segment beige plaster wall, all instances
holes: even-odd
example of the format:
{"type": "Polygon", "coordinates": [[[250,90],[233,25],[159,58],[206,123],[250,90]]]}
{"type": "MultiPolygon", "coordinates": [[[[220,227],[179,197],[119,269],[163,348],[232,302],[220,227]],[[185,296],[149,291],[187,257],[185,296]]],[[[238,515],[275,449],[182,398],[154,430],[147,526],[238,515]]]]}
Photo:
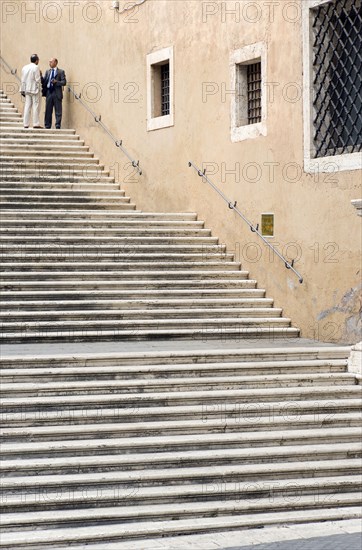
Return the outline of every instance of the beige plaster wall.
{"type": "MultiPolygon", "coordinates": [[[[34,51],[40,56],[40,67],[45,71],[48,59],[56,55],[69,80],[83,96],[135,158],[139,159],[144,175],[135,177],[127,161],[87,113],[66,94],[64,105],[64,126],[75,128],[106,164],[119,169],[119,181],[141,209],[155,211],[195,211],[236,256],[257,281],[302,331],[302,335],[326,341],[353,343],[360,340],[361,276],[360,266],[361,222],[349,201],[360,195],[361,171],[350,171],[312,176],[303,172],[303,103],[301,97],[294,100],[292,93],[296,86],[302,89],[302,23],[297,11],[301,4],[296,0],[286,12],[284,0],[273,5],[262,0],[251,2],[200,2],[196,0],[148,0],[133,11],[116,16],[109,0],[94,2],[83,0],[72,3],[64,1],[25,1],[2,2],[1,53],[10,64],[20,70],[34,51]],[[233,50],[263,40],[267,47],[267,79],[274,91],[268,99],[267,136],[236,143],[230,143],[230,93],[230,83],[229,56],[233,50]],[[173,127],[150,132],[146,131],[146,54],[170,46],[174,46],[175,123],[173,127]],[[276,258],[272,258],[266,248],[208,186],[186,165],[189,159],[198,164],[210,163],[217,172],[212,178],[253,223],[259,223],[261,212],[275,212],[275,237],[270,240],[291,257],[300,256],[295,266],[305,278],[303,284],[276,258]],[[206,83],[212,83],[219,92],[203,98],[206,83]],[[236,162],[240,165],[237,175],[224,172],[235,168],[236,162]],[[225,11],[239,7],[241,11],[233,15],[225,11]],[[278,163],[271,178],[271,162],[278,163]],[[29,9],[36,9],[36,15],[29,14],[29,9]],[[289,163],[296,163],[296,173],[289,163]]],[[[13,78],[2,71],[2,85],[11,95],[13,78]]],[[[12,99],[19,104],[20,99],[17,93],[12,99]]]]}

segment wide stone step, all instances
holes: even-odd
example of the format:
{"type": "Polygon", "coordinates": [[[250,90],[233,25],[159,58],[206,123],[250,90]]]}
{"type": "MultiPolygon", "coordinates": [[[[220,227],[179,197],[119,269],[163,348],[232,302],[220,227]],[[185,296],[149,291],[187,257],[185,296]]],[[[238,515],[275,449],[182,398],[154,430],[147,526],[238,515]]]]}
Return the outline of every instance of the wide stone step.
{"type": "Polygon", "coordinates": [[[350,346],[326,346],[320,347],[316,346],[296,347],[285,348],[283,340],[275,341],[275,346],[269,348],[235,349],[203,349],[191,351],[179,350],[175,351],[151,351],[120,353],[97,353],[67,354],[44,356],[21,355],[17,356],[6,356],[1,358],[1,365],[5,368],[10,368],[16,365],[17,368],[30,367],[48,367],[50,363],[54,366],[82,368],[86,366],[94,366],[101,370],[104,366],[132,366],[169,364],[180,365],[187,363],[196,365],[209,363],[250,362],[280,361],[345,360],[346,364],[350,354],[350,346]]]}
{"type": "Polygon", "coordinates": [[[218,314],[221,318],[242,318],[247,317],[260,318],[276,318],[281,317],[282,311],[280,308],[245,308],[229,307],[225,306],[221,308],[214,305],[201,307],[200,304],[191,309],[179,307],[171,308],[144,309],[144,305],[136,309],[98,309],[93,312],[81,310],[74,310],[58,309],[55,311],[4,311],[0,313],[0,318],[2,323],[14,322],[18,323],[31,321],[44,322],[82,321],[86,321],[94,316],[99,320],[139,320],[167,318],[184,319],[188,319],[191,313],[194,318],[201,319],[215,318],[218,314]]]}
{"type": "MultiPolygon", "coordinates": [[[[64,147],[62,146],[77,147],[85,145],[85,141],[81,139],[74,139],[74,136],[69,136],[65,135],[61,136],[53,136],[53,139],[44,141],[42,137],[34,135],[29,135],[22,137],[5,137],[3,133],[1,133],[0,136],[1,147],[13,147],[18,148],[23,146],[27,148],[34,146],[39,147],[46,149],[53,148],[57,146],[64,147]]],[[[0,117],[1,120],[1,114],[0,117]]]]}
{"type": "MultiPolygon", "coordinates": [[[[55,130],[49,131],[38,131],[31,129],[25,129],[20,130],[16,129],[12,130],[3,129],[0,133],[0,142],[4,142],[7,140],[11,140],[15,143],[22,143],[26,140],[37,140],[42,142],[49,141],[51,142],[55,140],[64,139],[71,141],[81,141],[80,136],[73,131],[67,132],[55,130]]],[[[7,111],[8,113],[8,108],[5,109],[0,107],[0,113],[7,111]]]]}
{"type": "Polygon", "coordinates": [[[41,137],[52,139],[53,136],[57,138],[60,136],[69,136],[77,134],[75,129],[38,129],[30,128],[26,129],[17,127],[10,124],[7,126],[3,126],[0,131],[0,139],[4,132],[6,134],[15,135],[20,134],[25,136],[29,135],[36,136],[43,136],[41,137]]]}
{"type": "Polygon", "coordinates": [[[18,166],[38,168],[44,166],[53,166],[57,167],[65,165],[66,167],[75,165],[82,168],[88,166],[100,166],[99,158],[95,157],[73,157],[71,154],[67,157],[62,157],[62,161],[55,160],[53,156],[45,156],[39,154],[34,157],[15,155],[16,156],[8,155],[1,155],[1,162],[5,166],[10,167],[14,165],[16,167],[18,166]]]}
{"type": "MultiPolygon", "coordinates": [[[[110,269],[114,270],[116,266],[121,270],[131,274],[130,277],[137,276],[136,272],[148,272],[154,276],[155,272],[159,272],[164,277],[166,277],[165,273],[179,272],[179,274],[185,270],[192,270],[197,272],[208,271],[210,272],[224,270],[237,271],[241,266],[235,262],[227,262],[222,259],[216,260],[192,261],[179,261],[175,260],[157,261],[130,261],[132,258],[130,254],[122,250],[122,246],[120,243],[119,248],[119,254],[115,254],[115,257],[112,262],[107,261],[107,257],[103,258],[101,252],[97,259],[98,265],[88,259],[86,254],[79,260],[72,261],[72,255],[67,256],[67,261],[62,260],[55,262],[47,259],[35,256],[28,261],[3,263],[1,267],[2,272],[25,270],[29,271],[42,269],[42,271],[52,272],[66,269],[70,271],[77,271],[79,270],[92,272],[95,271],[99,272],[110,269]]],[[[251,280],[243,282],[242,287],[247,288],[255,288],[257,281],[251,280]]],[[[164,242],[168,242],[172,244],[171,239],[163,238],[164,242]]],[[[5,277],[8,278],[7,272],[5,277]]]]}
{"type": "Polygon", "coordinates": [[[88,199],[81,197],[76,201],[68,200],[70,201],[65,200],[58,202],[55,200],[51,201],[47,200],[35,200],[31,202],[20,201],[15,197],[14,201],[0,202],[0,208],[7,209],[13,213],[14,208],[35,209],[35,210],[42,209],[46,209],[53,210],[55,203],[61,209],[73,209],[77,211],[82,208],[86,210],[90,207],[94,209],[105,209],[116,210],[120,209],[131,210],[136,208],[136,205],[132,203],[124,203],[125,196],[122,204],[122,198],[113,200],[99,199],[90,198],[88,199]]]}
{"type": "MultiPolygon", "coordinates": [[[[37,179],[45,181],[54,181],[55,178],[60,178],[67,179],[71,182],[75,178],[85,181],[102,180],[110,177],[109,171],[105,170],[99,166],[95,165],[91,167],[87,166],[84,168],[72,168],[65,166],[59,167],[37,167],[33,168],[29,167],[24,167],[20,165],[14,166],[0,167],[0,179],[4,182],[12,181],[13,182],[18,182],[24,180],[32,183],[37,181],[37,179]]],[[[20,194],[24,190],[14,186],[13,193],[17,192],[20,194]]],[[[6,189],[2,189],[2,193],[6,193],[6,189]]],[[[30,193],[36,193],[30,189],[30,193]]],[[[40,188],[41,192],[45,190],[40,188]]]]}
{"type": "MultiPolygon", "coordinates": [[[[2,408],[4,414],[17,412],[18,408],[23,412],[47,411],[70,407],[72,411],[93,410],[103,408],[113,408],[117,407],[124,410],[128,409],[127,413],[132,414],[132,409],[160,407],[191,406],[202,405],[207,406],[240,404],[249,404],[257,400],[257,402],[266,403],[284,402],[289,405],[288,401],[293,400],[297,402],[306,400],[353,399],[360,399],[362,387],[357,385],[325,386],[317,386],[298,387],[273,388],[218,390],[209,390],[169,392],[156,392],[147,394],[139,393],[112,393],[85,395],[44,396],[38,397],[15,397],[11,398],[3,397],[2,408]]],[[[256,430],[258,425],[251,423],[256,430]]],[[[163,414],[167,414],[166,408],[163,414]]]]}
{"type": "Polygon", "coordinates": [[[155,290],[151,289],[143,290],[133,290],[131,289],[126,292],[116,291],[92,291],[81,294],[76,292],[72,293],[41,293],[41,291],[25,293],[6,293],[3,297],[2,308],[14,310],[20,306],[24,309],[54,309],[54,307],[68,309],[71,307],[75,309],[95,306],[104,307],[103,300],[117,300],[121,302],[133,300],[171,300],[196,298],[199,299],[234,299],[257,298],[264,297],[265,291],[261,289],[253,289],[227,290],[221,292],[214,289],[206,289],[202,291],[194,289],[191,291],[171,288],[167,290],[155,290]]]}
{"type": "MultiPolygon", "coordinates": [[[[121,424],[116,422],[108,423],[87,423],[67,426],[62,424],[31,427],[14,427],[1,430],[1,436],[2,444],[13,441],[19,442],[24,441],[40,442],[51,441],[67,441],[76,439],[138,437],[147,436],[156,436],[202,434],[210,434],[244,432],[254,432],[258,430],[269,430],[273,431],[310,429],[319,428],[321,424],[320,420],[313,415],[301,415],[295,419],[285,418],[263,418],[258,420],[257,428],[251,424],[250,419],[242,419],[237,423],[232,419],[225,419],[222,423],[220,419],[180,420],[163,421],[159,420],[154,422],[143,419],[136,423],[121,424]]],[[[325,427],[341,428],[362,427],[362,411],[356,413],[350,412],[348,414],[336,413],[330,419],[322,421],[325,427]]],[[[357,459],[358,467],[361,470],[361,459],[357,459]]]]}
{"type": "MultiPolygon", "coordinates": [[[[325,495],[332,495],[340,493],[361,493],[361,475],[348,474],[348,469],[346,474],[337,476],[330,475],[300,478],[296,476],[278,480],[266,479],[260,482],[240,481],[236,477],[235,481],[227,481],[219,477],[216,487],[210,475],[210,482],[189,484],[156,486],[143,487],[140,483],[119,484],[110,482],[100,486],[76,487],[51,486],[47,492],[47,500],[44,504],[44,491],[30,487],[28,492],[23,489],[19,494],[4,490],[5,500],[2,505],[3,511],[14,511],[43,509],[54,510],[61,508],[69,509],[87,504],[89,508],[97,508],[101,506],[127,505],[131,510],[133,506],[146,503],[150,505],[159,504],[190,502],[201,502],[207,500],[219,500],[232,501],[238,498],[244,500],[257,500],[262,496],[271,498],[271,495],[295,498],[296,490],[298,495],[311,495],[316,496],[317,491],[325,495]]],[[[134,519],[138,518],[135,510],[134,519]]],[[[112,472],[110,477],[116,475],[112,472]]]]}
{"type": "Polygon", "coordinates": [[[62,300],[41,300],[35,301],[30,298],[21,301],[7,297],[7,301],[1,302],[1,308],[4,312],[8,311],[12,313],[20,309],[28,311],[51,311],[56,307],[64,311],[71,311],[79,309],[93,311],[100,309],[106,308],[110,311],[122,307],[137,307],[137,305],[146,305],[155,301],[158,303],[154,306],[150,306],[156,308],[173,303],[175,308],[179,307],[182,305],[192,308],[205,305],[210,308],[214,308],[218,306],[225,305],[222,301],[229,302],[229,307],[250,307],[251,305],[255,308],[268,306],[268,313],[274,301],[265,299],[258,297],[264,295],[265,291],[241,291],[240,296],[248,296],[245,298],[235,298],[236,304],[230,304],[230,301],[233,297],[229,294],[225,294],[226,298],[219,298],[220,301],[211,302],[212,296],[210,292],[210,299],[207,292],[202,293],[203,298],[198,298],[197,301],[193,300],[191,306],[187,301],[189,294],[186,290],[182,293],[175,293],[179,297],[176,301],[170,292],[169,294],[160,292],[156,294],[152,292],[148,293],[127,292],[123,299],[111,299],[107,300],[94,298],[90,300],[85,297],[84,299],[62,300]],[[159,296],[165,296],[165,298],[158,299],[159,296]],[[247,301],[253,299],[253,303],[247,301]],[[131,299],[133,295],[136,299],[131,299]]]}
{"type": "MultiPolygon", "coordinates": [[[[336,506],[324,509],[323,505],[331,497],[321,495],[319,504],[313,506],[306,504],[306,510],[285,510],[281,512],[270,512],[270,506],[265,513],[265,506],[261,506],[264,513],[252,513],[256,509],[250,504],[250,511],[244,514],[239,512],[245,505],[232,503],[233,509],[228,513],[235,515],[222,514],[219,518],[215,517],[215,513],[210,513],[211,517],[196,517],[193,513],[189,519],[150,522],[148,518],[142,522],[119,525],[108,525],[106,529],[99,526],[64,528],[49,530],[4,534],[1,543],[4,548],[16,548],[20,550],[27,548],[48,548],[56,546],[57,548],[66,547],[71,543],[74,550],[83,550],[87,542],[87,548],[99,550],[103,547],[96,543],[106,543],[105,550],[118,550],[120,541],[158,537],[161,532],[164,537],[175,535],[231,530],[235,529],[260,528],[267,526],[349,519],[360,517],[360,505],[355,506],[348,504],[350,498],[342,494],[335,499],[336,506]]],[[[221,500],[214,508],[222,508],[227,504],[221,500]]],[[[275,502],[280,502],[283,507],[284,497],[275,502]]],[[[313,497],[299,497],[308,498],[310,503],[313,497]]],[[[188,503],[185,509],[190,507],[188,503]]],[[[91,515],[93,510],[88,511],[91,515]]]]}
{"type": "MultiPolygon", "coordinates": [[[[19,159],[29,158],[29,160],[37,160],[41,161],[52,155],[52,158],[63,159],[66,161],[71,160],[86,160],[94,158],[94,153],[88,150],[90,148],[84,147],[77,148],[73,147],[68,150],[55,150],[56,156],[54,158],[54,151],[50,152],[39,147],[36,151],[23,147],[18,148],[10,147],[1,147],[3,156],[7,158],[12,157],[15,162],[19,159]]],[[[1,128],[1,122],[0,124],[0,130],[1,128]]]]}
{"type": "MultiPolygon", "coordinates": [[[[158,220],[156,219],[146,220],[142,219],[102,219],[98,220],[94,219],[59,219],[53,220],[49,219],[47,222],[47,229],[60,227],[74,229],[79,227],[84,228],[104,229],[109,228],[115,229],[122,228],[188,228],[204,228],[204,222],[195,220],[158,220]]],[[[17,228],[22,230],[36,228],[44,228],[44,220],[40,219],[27,219],[23,220],[20,228],[19,220],[13,219],[1,219],[1,229],[4,231],[17,228]]],[[[83,185],[62,183],[63,184],[55,184],[57,187],[61,185],[67,188],[83,189],[83,185]]],[[[115,188],[119,184],[107,184],[106,188],[115,188]]],[[[226,250],[226,245],[218,245],[218,250],[226,250]]],[[[87,188],[91,186],[96,189],[100,184],[88,184],[87,188]]],[[[120,194],[125,194],[125,191],[119,190],[120,194]]]]}
{"type": "MultiPolygon", "coordinates": [[[[159,228],[155,227],[149,228],[145,227],[117,228],[102,228],[98,229],[85,227],[71,228],[58,228],[46,227],[47,236],[56,238],[57,240],[70,237],[74,239],[88,237],[104,237],[105,241],[108,237],[119,236],[163,236],[167,237],[172,236],[190,236],[194,237],[203,236],[211,236],[211,230],[202,228],[159,228]]],[[[1,237],[5,238],[10,237],[17,237],[22,238],[25,242],[44,236],[44,228],[38,227],[30,229],[26,228],[6,229],[2,228],[1,237]]],[[[113,193],[114,197],[122,200],[122,198],[130,199],[122,195],[119,191],[113,193]]],[[[106,195],[110,196],[109,191],[106,195]]],[[[232,256],[230,253],[228,256],[232,256]]]]}
{"type": "Polygon", "coordinates": [[[113,488],[121,490],[135,488],[141,491],[140,498],[130,499],[130,504],[144,497],[154,503],[153,488],[158,495],[163,485],[165,489],[164,495],[159,502],[169,502],[168,492],[177,500],[190,499],[190,489],[198,501],[202,496],[202,488],[208,496],[207,500],[218,499],[219,495],[210,494],[214,483],[225,485],[226,497],[230,501],[235,494],[235,485],[233,491],[232,484],[240,484],[240,493],[246,492],[245,496],[255,497],[256,490],[250,491],[246,482],[270,483],[273,490],[277,489],[279,480],[286,489],[289,489],[284,480],[298,480],[297,488],[307,495],[316,478],[321,481],[320,487],[322,490],[333,485],[338,490],[348,487],[348,492],[361,492],[361,459],[319,461],[311,464],[303,462],[280,463],[268,465],[264,464],[199,467],[134,471],[52,475],[24,476],[7,477],[2,482],[2,493],[10,496],[11,506],[15,506],[20,497],[29,497],[30,505],[32,500],[31,493],[45,492],[54,493],[56,488],[65,493],[70,489],[80,493],[79,489],[94,492],[99,488],[106,493],[113,488]],[[352,481],[356,481],[356,487],[351,486],[352,481]]]}
{"type": "Polygon", "coordinates": [[[19,151],[23,155],[30,152],[33,157],[39,152],[42,152],[48,155],[50,151],[58,157],[58,153],[65,153],[69,154],[89,152],[89,147],[81,144],[78,141],[74,142],[64,142],[64,144],[54,141],[46,144],[26,143],[22,144],[14,143],[15,144],[6,143],[5,140],[1,145],[2,152],[6,154],[14,154],[19,151]]]}
{"type": "Polygon", "coordinates": [[[14,210],[10,212],[6,210],[0,211],[1,220],[14,219],[14,215],[19,220],[36,219],[45,221],[49,219],[55,220],[84,220],[91,221],[110,220],[121,221],[125,220],[162,221],[193,221],[197,220],[197,214],[193,213],[178,213],[142,212],[138,210],[134,211],[117,213],[110,211],[84,210],[77,211],[73,208],[72,211],[58,209],[42,211],[41,209],[35,211],[31,209],[29,210],[14,210]]]}
{"type": "MultiPolygon", "coordinates": [[[[101,370],[97,367],[84,366],[80,368],[65,367],[39,367],[8,368],[1,367],[1,379],[5,382],[33,382],[37,380],[41,382],[51,381],[110,380],[169,379],[187,377],[199,378],[217,376],[249,376],[258,375],[305,374],[340,373],[347,372],[347,360],[340,359],[330,360],[279,361],[219,363],[193,364],[174,365],[170,364],[149,365],[134,367],[120,365],[116,366],[102,366],[101,370]]],[[[211,405],[210,412],[216,414],[211,405]]],[[[259,403],[255,411],[260,410],[259,403]]]]}
{"type": "Polygon", "coordinates": [[[183,262],[186,264],[190,262],[204,262],[206,267],[209,260],[232,262],[234,257],[228,254],[216,253],[181,253],[169,254],[160,252],[156,252],[147,254],[129,250],[121,250],[117,247],[112,246],[108,247],[104,245],[100,251],[90,251],[90,249],[77,249],[77,251],[70,250],[57,252],[54,246],[50,252],[47,249],[31,251],[22,249],[12,255],[8,249],[7,253],[1,252],[1,258],[5,266],[7,261],[12,263],[19,262],[39,260],[64,261],[69,257],[74,261],[81,262],[86,257],[88,261],[99,262],[101,257],[103,261],[115,261],[116,264],[123,260],[118,258],[124,256],[124,259],[132,257],[133,262],[146,262],[150,261],[155,262],[170,261],[170,267],[172,267],[172,261],[183,262]]]}
{"type": "Polygon", "coordinates": [[[297,462],[312,462],[322,460],[340,460],[361,458],[362,452],[362,442],[348,443],[348,448],[342,443],[290,446],[242,449],[231,448],[195,451],[180,451],[156,453],[113,455],[51,457],[43,459],[35,458],[5,460],[1,461],[1,471],[3,476],[41,475],[58,474],[64,473],[69,474],[119,471],[138,471],[142,469],[152,468],[154,470],[165,468],[203,466],[242,464],[246,465],[297,462]]]}
{"type": "MultiPolygon", "coordinates": [[[[66,194],[71,192],[77,194],[80,192],[85,192],[104,191],[107,195],[109,191],[117,191],[120,195],[125,195],[125,191],[120,189],[119,184],[110,182],[106,183],[80,182],[75,183],[63,181],[59,182],[55,181],[51,182],[21,182],[20,181],[8,183],[0,183],[0,189],[1,193],[6,194],[14,191],[14,185],[16,192],[26,193],[31,192],[57,193],[59,195],[66,194]]],[[[44,221],[34,219],[31,224],[23,225],[19,226],[19,220],[4,220],[4,224],[1,224],[1,229],[6,229],[9,227],[17,228],[23,231],[25,227],[44,227],[44,221]]],[[[62,222],[57,220],[53,221],[49,220],[49,227],[62,227],[62,222]]],[[[77,227],[77,223],[75,220],[73,223],[69,220],[64,220],[66,226],[77,227]]],[[[81,224],[81,219],[77,222],[81,224]]]]}
{"type": "MultiPolygon", "coordinates": [[[[100,380],[71,380],[60,382],[53,381],[32,383],[11,383],[3,382],[2,389],[7,398],[15,396],[68,395],[75,393],[79,395],[95,395],[99,393],[153,393],[169,391],[169,392],[210,390],[275,388],[281,384],[284,388],[293,387],[355,385],[355,376],[351,373],[303,373],[245,376],[237,374],[230,378],[223,376],[183,377],[179,378],[173,377],[172,379],[148,378],[133,380],[112,379],[100,380]]],[[[361,421],[361,415],[343,417],[344,422],[349,419],[361,421]]],[[[141,423],[131,429],[139,431],[146,429],[141,423]]],[[[73,427],[65,427],[65,431],[71,435],[73,427]]],[[[158,424],[161,430],[163,422],[157,424],[152,428],[157,429],[158,424]]],[[[74,434],[81,433],[81,429],[74,429],[74,434]]],[[[334,415],[331,421],[337,420],[340,416],[334,415]]],[[[312,416],[309,421],[320,421],[312,416]]],[[[178,428],[182,430],[182,423],[178,428]]],[[[185,422],[185,427],[189,426],[185,422]]]]}

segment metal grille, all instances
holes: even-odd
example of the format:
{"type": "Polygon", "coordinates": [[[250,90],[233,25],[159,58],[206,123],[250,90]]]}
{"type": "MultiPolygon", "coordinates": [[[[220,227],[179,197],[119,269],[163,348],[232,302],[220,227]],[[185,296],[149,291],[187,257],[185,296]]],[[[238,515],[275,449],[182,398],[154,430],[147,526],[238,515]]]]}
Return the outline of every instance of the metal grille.
{"type": "Polygon", "coordinates": [[[169,67],[169,63],[161,66],[161,116],[170,115],[170,90],[169,67]]]}
{"type": "Polygon", "coordinates": [[[261,122],[261,62],[247,65],[247,86],[248,108],[248,124],[253,124],[261,122]]]}
{"type": "Polygon", "coordinates": [[[312,10],[313,70],[313,101],[314,113],[313,117],[315,157],[320,157],[348,153],[358,152],[362,150],[362,17],[361,0],[333,0],[312,10]]]}

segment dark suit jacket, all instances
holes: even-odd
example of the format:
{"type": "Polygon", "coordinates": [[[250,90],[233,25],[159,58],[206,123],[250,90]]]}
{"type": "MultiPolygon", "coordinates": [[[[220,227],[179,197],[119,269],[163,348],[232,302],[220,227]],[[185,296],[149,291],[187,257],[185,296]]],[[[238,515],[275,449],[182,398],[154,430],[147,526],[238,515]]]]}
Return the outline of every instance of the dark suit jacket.
{"type": "MultiPolygon", "coordinates": [[[[57,73],[55,77],[56,82],[54,85],[55,92],[58,99],[62,100],[63,96],[63,88],[66,84],[66,80],[65,71],[57,67],[57,73]]],[[[51,73],[51,69],[48,69],[45,74],[42,78],[42,95],[46,97],[48,89],[47,87],[49,79],[51,73]]]]}

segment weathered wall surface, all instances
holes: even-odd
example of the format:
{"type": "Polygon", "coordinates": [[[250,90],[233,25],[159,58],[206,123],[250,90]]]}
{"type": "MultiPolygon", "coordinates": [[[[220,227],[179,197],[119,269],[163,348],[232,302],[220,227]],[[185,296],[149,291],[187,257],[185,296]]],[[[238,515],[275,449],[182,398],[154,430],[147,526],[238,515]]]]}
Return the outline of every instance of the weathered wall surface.
{"type": "MultiPolygon", "coordinates": [[[[176,0],[148,0],[134,10],[118,15],[111,9],[112,1],[2,1],[1,53],[9,63],[20,70],[32,52],[38,53],[43,73],[51,56],[59,58],[59,66],[65,69],[68,80],[96,112],[102,114],[102,120],[140,162],[144,174],[140,177],[135,175],[127,161],[82,107],[66,92],[64,104],[64,126],[75,128],[103,161],[117,171],[120,183],[143,210],[196,211],[236,256],[250,273],[302,331],[303,336],[328,341],[355,343],[360,340],[361,279],[360,262],[360,220],[350,202],[360,195],[361,171],[351,171],[310,175],[303,172],[302,27],[300,2],[231,2],[207,2],[176,0]],[[229,58],[232,51],[257,42],[265,42],[267,50],[268,111],[267,136],[235,143],[230,140],[230,79],[229,58]],[[174,49],[175,123],[173,127],[147,132],[146,93],[146,54],[171,45],[174,49]],[[305,278],[303,284],[275,258],[248,228],[187,165],[189,159],[198,164],[208,163],[213,179],[254,224],[260,223],[261,212],[275,212],[275,237],[269,240],[290,258],[298,257],[295,266],[305,278]]],[[[14,78],[2,71],[2,86],[11,96],[14,78]]],[[[17,93],[12,99],[21,104],[17,93]]]]}

